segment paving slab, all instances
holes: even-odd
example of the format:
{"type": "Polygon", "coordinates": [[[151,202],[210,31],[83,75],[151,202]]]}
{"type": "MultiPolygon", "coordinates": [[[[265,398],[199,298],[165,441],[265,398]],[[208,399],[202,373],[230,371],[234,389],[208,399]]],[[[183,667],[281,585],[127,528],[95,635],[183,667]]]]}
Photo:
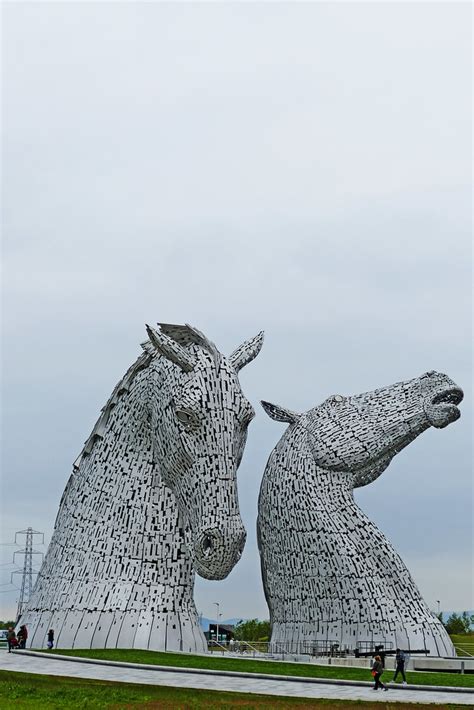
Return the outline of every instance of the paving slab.
{"type": "Polygon", "coordinates": [[[217,674],[209,671],[203,674],[181,669],[166,670],[135,667],[130,664],[81,663],[75,660],[60,660],[52,656],[33,654],[9,653],[0,651],[0,668],[4,670],[120,682],[211,690],[242,692],[292,697],[360,700],[385,702],[389,699],[393,701],[446,705],[452,703],[473,707],[474,693],[437,691],[433,690],[421,691],[391,687],[388,692],[371,690],[369,686],[331,684],[327,683],[276,679],[268,676],[255,678],[248,675],[234,676],[217,674]]]}

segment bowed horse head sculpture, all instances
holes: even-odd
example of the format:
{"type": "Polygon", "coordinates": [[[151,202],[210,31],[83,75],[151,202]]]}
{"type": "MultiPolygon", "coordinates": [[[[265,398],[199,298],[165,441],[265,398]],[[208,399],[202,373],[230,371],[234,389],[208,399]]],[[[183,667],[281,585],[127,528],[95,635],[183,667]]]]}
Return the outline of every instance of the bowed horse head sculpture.
{"type": "Polygon", "coordinates": [[[29,627],[29,644],[42,647],[48,629],[53,627],[58,648],[141,648],[157,650],[207,651],[207,644],[199,624],[193,598],[194,572],[210,580],[226,577],[242,555],[246,535],[239,511],[236,476],[245,445],[247,428],[254,413],[239,384],[238,371],[257,356],[263,343],[263,332],[243,344],[226,359],[202,333],[191,326],[160,324],[159,329],[147,327],[149,339],[142,346],[144,351],[114,389],[76,462],[61,501],[53,537],[31,598],[19,622],[29,627]]]}
{"type": "Polygon", "coordinates": [[[406,648],[428,648],[436,655],[454,655],[454,649],[442,625],[428,608],[404,564],[389,542],[353,501],[353,489],[373,482],[387,467],[395,455],[429,427],[443,428],[460,417],[458,406],[463,397],[462,390],[446,375],[432,371],[420,377],[370,392],[347,397],[336,395],[302,415],[266,402],[261,404],[272,419],[290,424],[270,456],[262,483],[259,501],[258,532],[264,585],[273,624],[272,642],[278,647],[284,644],[292,652],[298,652],[297,643],[337,643],[340,647],[355,648],[358,642],[378,642],[406,648]]]}
{"type": "Polygon", "coordinates": [[[147,350],[153,354],[153,349],[163,357],[154,357],[150,365],[149,407],[154,454],[161,473],[162,482],[173,492],[185,531],[186,545],[198,575],[208,579],[221,579],[226,577],[240,558],[245,543],[246,533],[239,512],[236,475],[245,447],[248,426],[255,413],[252,406],[242,393],[238,379],[238,371],[259,353],[263,340],[263,332],[236,350],[229,358],[225,358],[207,338],[195,328],[162,325],[161,332],[147,326],[151,347],[147,345],[147,350]],[[170,361],[178,367],[170,367],[170,361]]]}

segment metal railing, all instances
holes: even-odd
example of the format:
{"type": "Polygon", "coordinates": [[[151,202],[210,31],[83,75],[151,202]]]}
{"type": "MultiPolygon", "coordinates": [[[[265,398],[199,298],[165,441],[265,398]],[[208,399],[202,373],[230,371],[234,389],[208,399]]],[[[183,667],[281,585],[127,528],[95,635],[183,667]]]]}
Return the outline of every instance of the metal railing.
{"type": "Polygon", "coordinates": [[[218,642],[214,640],[209,641],[208,646],[208,650],[212,653],[217,651],[223,654],[235,655],[239,656],[244,655],[275,657],[283,658],[291,656],[332,657],[334,658],[348,656],[354,651],[347,648],[341,648],[338,641],[329,639],[324,641],[301,641],[275,642],[271,643],[267,641],[245,641],[235,640],[218,642]]]}
{"type": "Polygon", "coordinates": [[[357,645],[357,650],[361,653],[369,652],[373,650],[382,649],[386,651],[390,651],[393,650],[394,646],[392,641],[382,641],[372,640],[370,641],[358,641],[356,647],[357,645]]]}
{"type": "Polygon", "coordinates": [[[324,641],[297,641],[287,642],[269,643],[268,652],[278,655],[301,655],[317,657],[344,657],[350,653],[349,648],[341,648],[339,643],[335,640],[328,639],[324,641]]]}
{"type": "Polygon", "coordinates": [[[344,657],[352,652],[347,648],[341,649],[337,641],[329,639],[325,641],[293,641],[289,642],[245,641],[235,640],[218,642],[214,640],[209,641],[208,645],[208,649],[211,653],[217,651],[223,654],[238,655],[246,655],[274,657],[299,656],[328,657],[344,657]]]}
{"type": "Polygon", "coordinates": [[[214,640],[208,642],[208,650],[212,653],[216,651],[216,650],[229,655],[237,656],[244,655],[263,656],[268,654],[268,642],[262,642],[254,641],[250,642],[246,641],[233,640],[228,642],[218,642],[214,640]]]}

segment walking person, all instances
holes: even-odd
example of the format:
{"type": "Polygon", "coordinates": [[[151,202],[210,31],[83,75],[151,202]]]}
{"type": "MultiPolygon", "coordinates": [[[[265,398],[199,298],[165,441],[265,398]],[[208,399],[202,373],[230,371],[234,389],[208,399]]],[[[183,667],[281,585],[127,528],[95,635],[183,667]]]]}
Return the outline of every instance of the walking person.
{"type": "Polygon", "coordinates": [[[405,661],[406,659],[404,651],[398,648],[396,650],[396,654],[395,658],[396,662],[396,666],[395,673],[393,678],[393,682],[395,682],[399,673],[400,673],[403,679],[403,685],[407,684],[406,680],[405,669],[405,661]]]}
{"type": "Polygon", "coordinates": [[[54,645],[54,631],[55,630],[51,629],[48,631],[47,638],[47,645],[48,649],[52,649],[54,645]]]}
{"type": "Polygon", "coordinates": [[[15,631],[14,631],[13,627],[9,627],[8,630],[7,638],[8,648],[8,652],[11,653],[11,649],[17,646],[18,644],[15,631]]]}
{"type": "Polygon", "coordinates": [[[385,692],[389,689],[382,683],[380,679],[384,669],[383,663],[380,655],[376,655],[373,663],[371,672],[374,678],[375,684],[372,690],[377,690],[382,687],[385,692]]]}

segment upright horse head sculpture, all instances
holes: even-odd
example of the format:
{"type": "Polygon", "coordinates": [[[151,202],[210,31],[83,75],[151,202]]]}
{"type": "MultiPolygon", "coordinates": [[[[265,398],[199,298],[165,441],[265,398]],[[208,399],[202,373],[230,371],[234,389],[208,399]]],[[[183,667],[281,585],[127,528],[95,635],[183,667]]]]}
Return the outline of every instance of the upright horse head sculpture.
{"type": "Polygon", "coordinates": [[[300,653],[317,643],[324,647],[335,644],[342,648],[355,649],[360,642],[411,649],[428,648],[434,655],[455,655],[454,649],[443,626],[428,608],[403,562],[390,543],[354,502],[352,489],[371,483],[386,469],[394,456],[430,426],[442,429],[460,416],[458,406],[464,394],[446,375],[430,371],[418,378],[359,395],[347,397],[337,395],[301,415],[266,402],[262,403],[270,418],[291,424],[269,457],[259,497],[258,532],[264,586],[272,621],[272,644],[300,653]]]}
{"type": "Polygon", "coordinates": [[[144,352],[117,385],[76,462],[62,498],[53,537],[32,596],[20,620],[29,627],[29,643],[34,646],[42,646],[49,627],[54,629],[57,646],[64,648],[115,647],[195,651],[206,651],[207,645],[199,624],[193,598],[194,570],[207,579],[223,579],[241,557],[246,535],[239,513],[236,474],[244,450],[247,428],[255,413],[239,387],[238,371],[258,354],[263,341],[263,333],[244,343],[226,359],[201,332],[193,327],[161,324],[159,331],[147,326],[149,340],[142,345],[144,352]]]}

